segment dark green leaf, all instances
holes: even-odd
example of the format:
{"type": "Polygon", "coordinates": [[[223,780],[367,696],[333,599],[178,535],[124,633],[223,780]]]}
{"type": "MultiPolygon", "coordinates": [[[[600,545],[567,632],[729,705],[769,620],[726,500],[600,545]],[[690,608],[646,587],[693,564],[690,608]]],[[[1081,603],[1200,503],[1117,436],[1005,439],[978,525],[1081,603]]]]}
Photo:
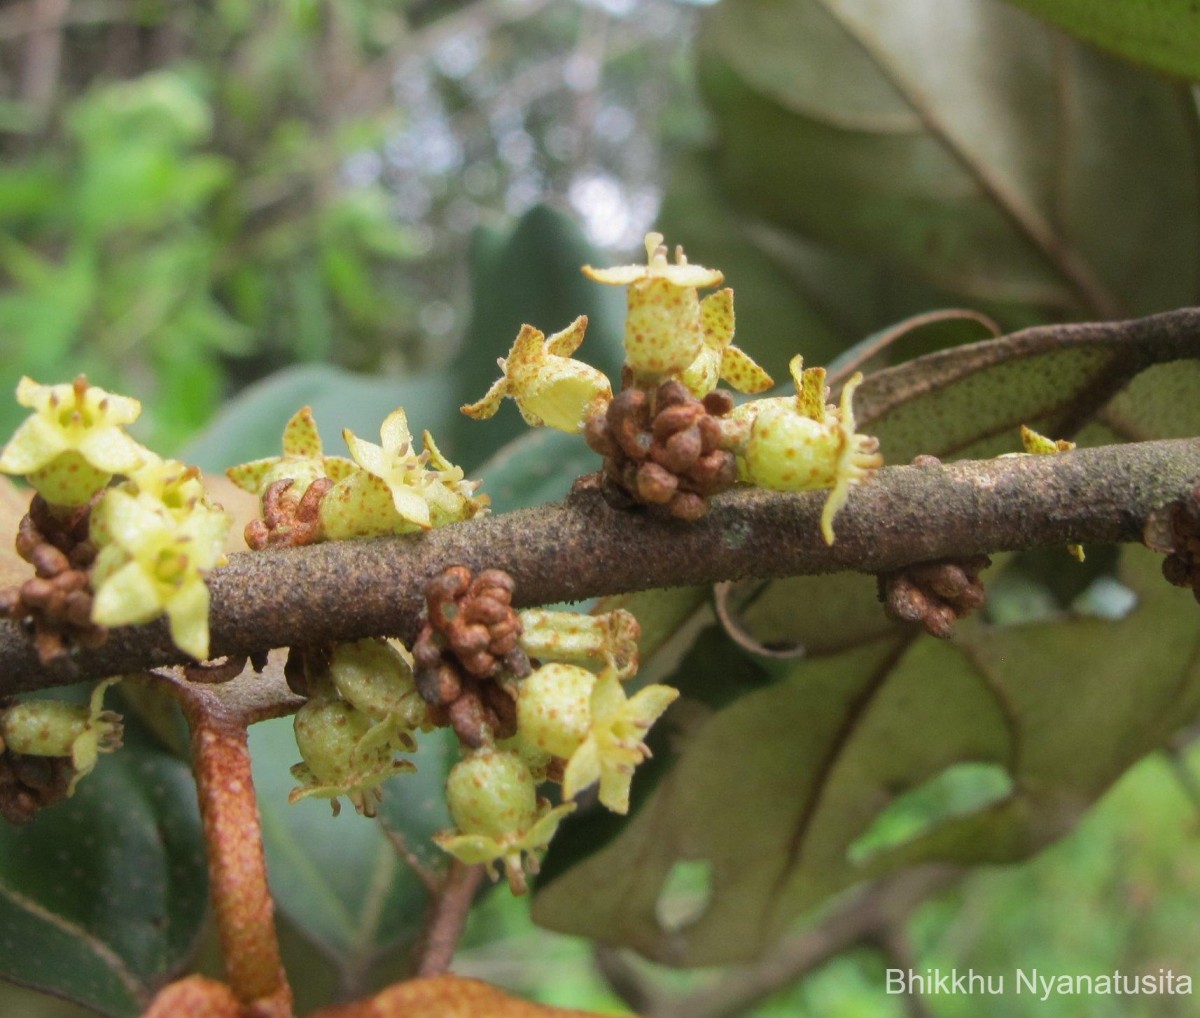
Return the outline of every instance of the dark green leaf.
{"type": "Polygon", "coordinates": [[[967,0],[951,5],[934,0],[883,6],[861,0],[734,0],[712,9],[701,42],[701,79],[718,124],[721,191],[744,213],[836,250],[852,251],[936,285],[965,301],[1027,305],[1051,315],[1142,313],[1193,302],[1196,289],[1198,215],[1191,185],[1197,163],[1194,113],[1181,89],[1068,41],[996,0],[967,0]]]}
{"type": "MultiPolygon", "coordinates": [[[[962,624],[954,645],[924,637],[886,636],[843,652],[801,662],[781,681],[743,697],[691,730],[673,770],[620,835],[585,862],[540,889],[534,905],[539,923],[633,948],[670,965],[707,965],[755,957],[803,913],[844,888],[930,860],[975,863],[1021,860],[1065,832],[1122,771],[1200,713],[1199,645],[1190,595],[1162,583],[1155,555],[1130,548],[1121,579],[1137,593],[1138,606],[1119,622],[1085,619],[1002,627],[962,624]],[[954,785],[941,777],[965,762],[1005,771],[1013,783],[1011,796],[965,812],[958,796],[944,797],[925,822],[879,842],[868,859],[850,850],[900,795],[922,787],[954,785]],[[663,928],[655,909],[678,861],[710,863],[713,895],[705,911],[681,928],[663,928]]],[[[987,803],[977,788],[967,800],[987,803]]]]}
{"type": "Polygon", "coordinates": [[[207,873],[193,783],[187,765],[160,748],[127,717],[125,746],[114,755],[101,757],[95,771],[79,783],[74,798],[42,812],[31,826],[16,828],[0,824],[0,971],[5,978],[61,994],[110,1015],[139,1015],[155,991],[182,968],[199,934],[207,907],[207,873]]]}
{"type": "MultiPolygon", "coordinates": [[[[254,725],[250,737],[270,880],[276,902],[298,928],[338,964],[346,985],[360,986],[382,951],[412,942],[424,918],[428,891],[375,821],[358,816],[345,802],[339,817],[333,817],[327,800],[306,799],[289,806],[286,797],[295,784],[288,767],[299,760],[290,718],[254,725]]],[[[450,741],[442,730],[420,736],[420,750],[412,757],[418,772],[396,776],[383,786],[382,823],[403,836],[407,847],[432,866],[438,865],[438,851],[429,843],[433,831],[451,826],[444,804],[443,786],[451,763],[450,741]]]]}

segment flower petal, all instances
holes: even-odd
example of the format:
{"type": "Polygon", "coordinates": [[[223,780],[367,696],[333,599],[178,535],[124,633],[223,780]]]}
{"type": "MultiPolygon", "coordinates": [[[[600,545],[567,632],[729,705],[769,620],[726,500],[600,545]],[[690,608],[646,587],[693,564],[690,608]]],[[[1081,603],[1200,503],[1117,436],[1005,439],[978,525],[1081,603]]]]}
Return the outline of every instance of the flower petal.
{"type": "Polygon", "coordinates": [[[157,584],[148,576],[137,561],[133,560],[116,570],[101,583],[95,594],[92,612],[93,622],[107,626],[142,623],[157,617],[161,612],[163,607],[157,584]]]}
{"type": "Polygon", "coordinates": [[[600,757],[596,739],[590,735],[575,751],[568,762],[563,774],[562,793],[564,799],[572,799],[581,791],[599,780],[601,776],[600,757]]]}

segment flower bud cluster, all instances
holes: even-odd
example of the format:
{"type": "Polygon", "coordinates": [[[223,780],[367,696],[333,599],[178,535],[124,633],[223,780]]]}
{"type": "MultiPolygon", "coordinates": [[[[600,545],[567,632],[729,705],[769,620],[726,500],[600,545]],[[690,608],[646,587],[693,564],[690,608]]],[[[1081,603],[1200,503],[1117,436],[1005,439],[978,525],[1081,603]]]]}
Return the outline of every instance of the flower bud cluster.
{"type": "Polygon", "coordinates": [[[1200,603],[1200,485],[1196,485],[1187,499],[1173,503],[1160,512],[1166,513],[1166,544],[1169,551],[1162,565],[1164,577],[1173,585],[1191,588],[1196,599],[1200,603]]]}
{"type": "Polygon", "coordinates": [[[530,663],[518,643],[523,627],[511,603],[514,581],[502,570],[484,570],[474,577],[466,567],[454,566],[434,577],[426,586],[427,619],[413,648],[417,686],[439,724],[451,726],[463,745],[478,749],[496,738],[510,738],[516,731],[516,704],[505,678],[529,675],[530,663]]]}
{"type": "Polygon", "coordinates": [[[967,558],[923,563],[878,577],[879,597],[888,616],[898,621],[921,624],[928,634],[943,639],[952,637],[955,622],[981,608],[986,603],[986,592],[979,573],[991,564],[989,557],[980,555],[967,558]]]}
{"type": "Polygon", "coordinates": [[[702,401],[693,397],[682,382],[671,379],[649,392],[637,388],[627,389],[612,400],[604,413],[591,416],[585,428],[585,438],[592,449],[604,456],[605,487],[614,501],[658,507],[670,516],[687,520],[699,519],[707,511],[708,497],[732,487],[738,478],[734,450],[745,442],[749,428],[728,416],[734,405],[726,392],[709,392],[702,401]]]}

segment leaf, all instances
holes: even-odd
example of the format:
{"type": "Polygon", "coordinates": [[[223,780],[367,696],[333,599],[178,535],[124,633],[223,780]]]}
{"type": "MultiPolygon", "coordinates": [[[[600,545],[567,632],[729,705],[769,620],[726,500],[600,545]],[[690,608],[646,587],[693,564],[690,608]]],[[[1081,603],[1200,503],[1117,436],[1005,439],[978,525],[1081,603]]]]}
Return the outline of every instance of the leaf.
{"type": "MultiPolygon", "coordinates": [[[[279,454],[282,429],[291,416],[304,405],[312,406],[329,455],[336,454],[337,437],[346,426],[359,435],[376,435],[385,416],[402,405],[415,429],[429,428],[439,443],[457,409],[450,377],[440,372],[400,379],[358,375],[328,364],[307,364],[284,369],[251,386],[230,401],[205,430],[183,449],[179,458],[214,473],[241,462],[279,454]]],[[[456,455],[448,442],[444,450],[452,458],[456,455]]]]}
{"type": "Polygon", "coordinates": [[[207,874],[194,787],[187,764],[157,747],[132,718],[126,717],[125,746],[113,755],[101,758],[94,772],[81,781],[73,798],[42,812],[29,827],[0,826],[0,973],[4,978],[61,995],[110,1015],[137,1015],[159,987],[186,963],[198,938],[207,910],[207,874]]]}
{"type": "Polygon", "coordinates": [[[721,191],[739,210],[787,232],[838,250],[860,254],[968,300],[1031,307],[1042,315],[1142,313],[1192,303],[1196,293],[1198,208],[1186,182],[1196,175],[1197,143],[1181,89],[1063,38],[996,0],[925,0],[889,6],[862,0],[733,0],[707,13],[700,45],[700,77],[717,124],[721,191]],[[1130,153],[1131,162],[1107,157],[1113,150],[1130,153]]]}
{"type": "Polygon", "coordinates": [[[600,468],[599,457],[586,444],[581,436],[568,434],[549,428],[537,428],[507,444],[472,474],[484,479],[483,491],[490,495],[492,512],[501,513],[565,498],[576,479],[585,474],[593,473],[600,468]]]}
{"type": "MultiPolygon", "coordinates": [[[[428,891],[391,844],[379,823],[359,816],[349,807],[333,818],[328,800],[306,799],[289,806],[286,797],[295,783],[287,768],[299,759],[290,718],[256,724],[249,732],[271,889],[278,905],[299,930],[340,966],[344,986],[361,986],[381,952],[412,943],[423,923],[428,891]]],[[[429,842],[433,831],[451,826],[444,802],[443,786],[450,766],[450,742],[443,732],[421,734],[419,750],[413,757],[418,772],[401,775],[382,786],[384,797],[379,818],[386,827],[403,835],[408,848],[433,866],[440,858],[429,842]]]]}
{"type": "Polygon", "coordinates": [[[1016,432],[1022,422],[1044,434],[1067,437],[1079,428],[1141,370],[1152,364],[1200,358],[1200,343],[1196,338],[1200,312],[1185,310],[1128,323],[1037,327],[992,340],[931,354],[869,376],[857,390],[854,407],[860,430],[879,436],[885,463],[906,463],[919,453],[941,456],[984,456],[1017,449],[1016,432]]]}
{"type": "MultiPolygon", "coordinates": [[[[796,664],[780,682],[746,695],[712,717],[687,738],[674,768],[623,832],[591,858],[538,890],[533,915],[544,926],[634,948],[663,963],[693,966],[745,960],[756,956],[802,914],[843,889],[931,860],[971,864],[1021,860],[1069,830],[1079,816],[1128,766],[1200,714],[1200,643],[1190,596],[1161,582],[1155,556],[1133,547],[1124,551],[1122,580],[1138,594],[1138,606],[1119,622],[1085,619],[1007,627],[962,624],[955,644],[895,634],[796,664]],[[1010,797],[964,814],[955,802],[917,833],[862,859],[850,850],[893,800],[963,763],[1002,766],[1014,784],[1010,797]],[[666,931],[655,916],[661,894],[676,864],[700,860],[710,863],[711,900],[690,923],[666,931]]],[[[703,669],[704,659],[692,658],[687,668],[703,669]]],[[[677,679],[688,690],[686,668],[677,679]]]]}
{"type": "Polygon", "coordinates": [[[1200,78],[1200,12],[1187,0],[1107,0],[1103,4],[1087,0],[1009,0],[1015,4],[1054,23],[1078,36],[1127,58],[1162,71],[1192,79],[1200,78]]]}

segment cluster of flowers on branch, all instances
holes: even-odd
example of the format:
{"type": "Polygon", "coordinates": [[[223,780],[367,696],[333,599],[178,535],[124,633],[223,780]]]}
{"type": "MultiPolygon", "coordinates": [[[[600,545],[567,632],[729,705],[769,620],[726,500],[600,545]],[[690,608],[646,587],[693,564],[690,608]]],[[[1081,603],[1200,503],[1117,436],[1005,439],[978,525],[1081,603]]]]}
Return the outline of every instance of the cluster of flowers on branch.
{"type": "Polygon", "coordinates": [[[614,397],[610,381],[593,367],[570,356],[582,343],[588,319],[581,317],[550,338],[528,324],[523,326],[509,355],[499,361],[503,375],[480,400],[461,409],[479,420],[495,415],[503,397],[512,397],[529,425],[547,425],[571,433],[583,432],[588,445],[604,457],[603,487],[611,502],[622,507],[638,504],[677,519],[696,520],[707,511],[709,497],[742,482],[781,491],[830,490],[820,524],[826,543],[834,543],[833,521],[853,486],[868,478],[882,463],[876,439],[856,433],[851,398],[862,377],[856,373],[844,386],[839,406],[829,405],[824,368],[803,370],[799,355],[790,363],[797,395],[748,401],[735,409],[732,397],[716,388],[722,380],[741,393],[760,393],[774,385],[768,373],[733,343],[735,324],[732,289],[724,288],[701,299],[697,290],[723,284],[722,272],[689,263],[679,247],[671,264],[661,233],[646,236],[647,264],[583,270],[595,282],[627,287],[628,305],[624,336],[625,360],[621,392],[614,397]]]}

